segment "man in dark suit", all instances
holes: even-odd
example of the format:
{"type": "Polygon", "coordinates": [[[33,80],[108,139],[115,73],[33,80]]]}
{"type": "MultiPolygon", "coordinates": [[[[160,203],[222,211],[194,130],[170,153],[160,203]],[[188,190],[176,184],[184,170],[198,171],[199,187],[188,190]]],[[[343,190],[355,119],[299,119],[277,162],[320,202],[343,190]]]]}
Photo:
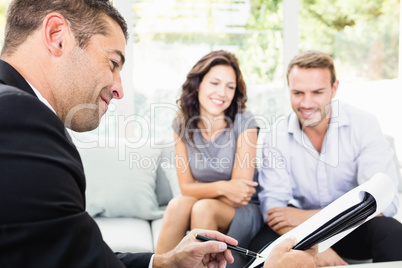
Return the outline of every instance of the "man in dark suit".
{"type": "MultiPolygon", "coordinates": [[[[0,267],[197,267],[203,265],[224,267],[227,262],[233,262],[233,258],[225,243],[212,241],[201,243],[194,238],[195,232],[235,245],[236,240],[214,231],[194,230],[172,251],[162,255],[121,253],[113,253],[103,241],[99,228],[85,210],[85,177],[79,154],[69,137],[65,127],[81,132],[91,130],[97,127],[112,98],[119,99],[123,97],[120,74],[123,65],[127,28],[125,21],[107,0],[15,0],[9,6],[4,44],[1,54],[0,69],[0,267]]],[[[294,242],[288,242],[277,250],[271,264],[288,259],[294,263],[294,255],[304,264],[314,262],[313,253],[289,252],[294,242]]]]}

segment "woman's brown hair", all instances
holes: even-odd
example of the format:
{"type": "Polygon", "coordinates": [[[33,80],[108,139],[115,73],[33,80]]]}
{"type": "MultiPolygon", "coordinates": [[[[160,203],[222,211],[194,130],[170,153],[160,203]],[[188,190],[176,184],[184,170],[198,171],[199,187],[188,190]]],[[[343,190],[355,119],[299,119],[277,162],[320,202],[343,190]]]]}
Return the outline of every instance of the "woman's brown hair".
{"type": "Polygon", "coordinates": [[[246,108],[245,104],[247,100],[246,87],[239,65],[237,58],[231,53],[221,50],[219,51],[214,51],[206,55],[195,64],[188,74],[186,80],[182,86],[182,93],[180,99],[176,100],[180,109],[175,123],[179,124],[179,134],[184,141],[188,143],[191,141],[193,144],[193,133],[197,126],[200,119],[200,106],[198,98],[198,89],[205,75],[209,72],[212,67],[219,65],[231,66],[236,74],[236,85],[235,94],[231,104],[225,111],[225,118],[228,123],[229,124],[233,122],[236,114],[243,112],[246,108]]]}

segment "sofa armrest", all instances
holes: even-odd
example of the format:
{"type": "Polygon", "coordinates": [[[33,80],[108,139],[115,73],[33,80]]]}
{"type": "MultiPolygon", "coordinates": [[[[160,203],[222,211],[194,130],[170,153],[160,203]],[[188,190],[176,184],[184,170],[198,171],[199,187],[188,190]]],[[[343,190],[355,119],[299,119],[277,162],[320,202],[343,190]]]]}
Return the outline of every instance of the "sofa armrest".
{"type": "Polygon", "coordinates": [[[152,231],[151,226],[149,221],[135,218],[117,218],[95,217],[94,219],[98,225],[101,231],[104,240],[111,249],[115,252],[123,252],[121,253],[130,252],[134,253],[137,252],[154,252],[152,231]]]}

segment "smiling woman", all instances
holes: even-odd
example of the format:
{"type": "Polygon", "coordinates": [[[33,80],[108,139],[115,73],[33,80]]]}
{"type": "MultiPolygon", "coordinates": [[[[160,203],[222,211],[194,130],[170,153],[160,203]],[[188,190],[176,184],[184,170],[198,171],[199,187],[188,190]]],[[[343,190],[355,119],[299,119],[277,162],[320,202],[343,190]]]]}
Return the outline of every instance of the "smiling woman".
{"type": "MultiPolygon", "coordinates": [[[[176,167],[181,191],[183,195],[172,200],[168,205],[164,218],[156,250],[157,253],[166,252],[174,248],[187,231],[196,228],[204,228],[222,231],[237,239],[241,247],[247,247],[251,238],[261,227],[263,223],[259,210],[256,183],[258,172],[255,166],[256,146],[259,127],[252,114],[245,110],[245,103],[247,99],[246,88],[236,57],[232,54],[224,51],[215,51],[208,54],[196,63],[187,76],[187,80],[183,84],[181,97],[178,101],[180,110],[173,123],[174,135],[176,139],[175,152],[177,158],[185,161],[176,167]]],[[[245,260],[239,254],[235,259],[235,267],[240,267],[245,260]]]]}
{"type": "MultiPolygon", "coordinates": [[[[235,94],[236,84],[236,75],[232,67],[223,65],[218,65],[211,68],[209,72],[205,75],[200,84],[198,91],[198,98],[200,106],[200,113],[201,117],[207,117],[211,118],[218,116],[224,117],[225,111],[231,104],[235,94]]],[[[203,129],[209,126],[207,125],[203,125],[203,129]]],[[[203,124],[203,120],[199,123],[203,124]]]]}

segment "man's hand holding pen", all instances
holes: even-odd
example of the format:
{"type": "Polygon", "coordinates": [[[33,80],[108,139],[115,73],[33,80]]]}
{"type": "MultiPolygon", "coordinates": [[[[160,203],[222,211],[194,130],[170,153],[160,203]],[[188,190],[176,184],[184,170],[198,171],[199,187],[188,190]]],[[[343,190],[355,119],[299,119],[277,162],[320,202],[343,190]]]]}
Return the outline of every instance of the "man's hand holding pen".
{"type": "MultiPolygon", "coordinates": [[[[229,244],[227,244],[227,247],[231,250],[241,253],[241,254],[255,258],[262,258],[264,257],[259,254],[250,250],[233,245],[229,244]]],[[[207,237],[197,233],[195,236],[196,239],[203,241],[217,241],[217,240],[207,237]]]]}
{"type": "MultiPolygon", "coordinates": [[[[158,254],[154,255],[153,268],[164,267],[178,267],[199,268],[203,267],[218,268],[226,267],[227,263],[232,263],[235,261],[232,255],[231,250],[227,250],[230,244],[232,248],[243,249],[236,246],[238,241],[217,231],[194,229],[186,235],[176,248],[169,252],[164,254],[158,254]],[[201,242],[200,237],[205,237],[209,241],[201,242]]],[[[317,253],[317,246],[304,251],[296,250],[292,249],[295,244],[294,240],[287,238],[275,247],[265,261],[264,268],[278,267],[283,268],[307,268],[316,267],[315,261],[317,253]]],[[[261,257],[255,253],[248,254],[255,254],[255,257],[261,257]]]]}
{"type": "Polygon", "coordinates": [[[197,267],[212,267],[221,268],[226,267],[226,263],[233,263],[234,259],[230,250],[227,250],[227,244],[237,245],[238,241],[219,232],[206,230],[194,229],[186,235],[176,248],[166,254],[154,255],[153,268],[162,267],[186,267],[190,268],[197,267]],[[194,237],[197,233],[220,241],[210,241],[202,243],[194,237]]]}

